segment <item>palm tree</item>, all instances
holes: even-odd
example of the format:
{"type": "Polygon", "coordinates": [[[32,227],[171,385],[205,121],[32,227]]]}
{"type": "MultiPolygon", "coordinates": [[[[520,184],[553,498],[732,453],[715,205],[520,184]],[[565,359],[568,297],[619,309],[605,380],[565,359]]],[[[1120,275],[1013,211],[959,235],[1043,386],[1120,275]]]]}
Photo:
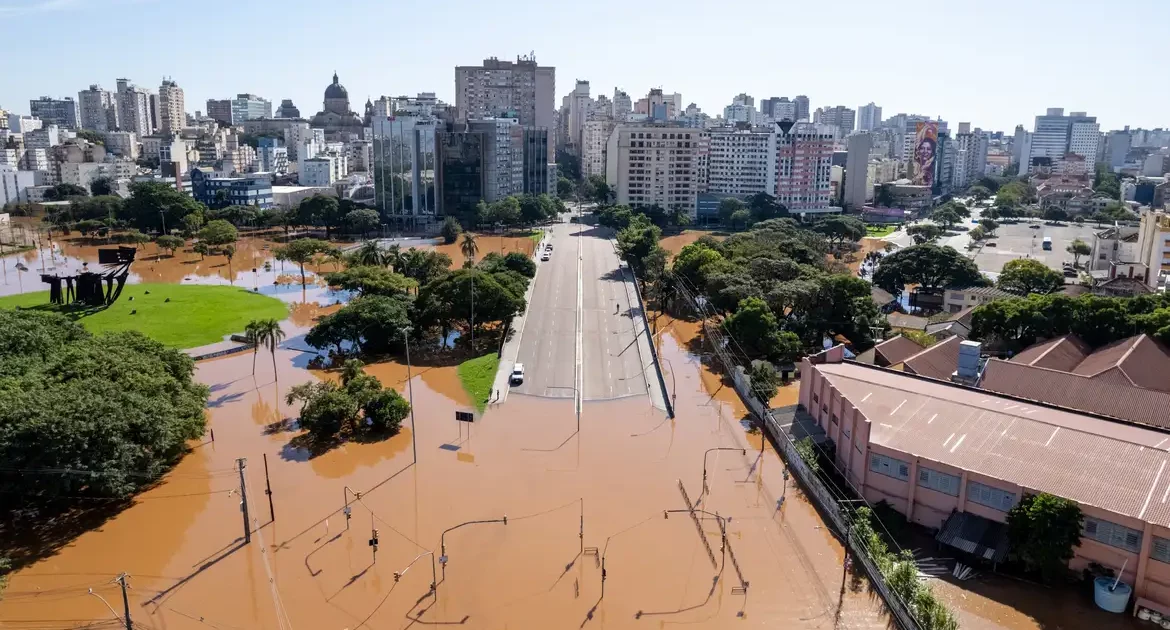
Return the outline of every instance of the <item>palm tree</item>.
{"type": "Polygon", "coordinates": [[[381,266],[384,262],[382,251],[376,241],[367,241],[360,246],[351,256],[354,264],[364,266],[381,266]]]}
{"type": "Polygon", "coordinates": [[[405,256],[400,245],[394,244],[389,247],[383,258],[383,262],[394,271],[401,274],[400,268],[404,262],[405,256]]]}
{"type": "Polygon", "coordinates": [[[227,259],[229,268],[229,281],[234,285],[234,274],[232,270],[232,260],[236,252],[236,247],[232,244],[228,244],[223,248],[223,252],[227,259]]]}
{"type": "Polygon", "coordinates": [[[254,356],[253,361],[252,375],[255,376],[256,359],[260,343],[258,336],[258,330],[260,322],[257,320],[253,320],[247,324],[244,331],[247,342],[253,345],[253,352],[254,356]]]}
{"type": "Polygon", "coordinates": [[[269,350],[272,356],[274,371],[274,377],[278,382],[278,375],[275,358],[275,351],[280,343],[285,339],[286,334],[281,328],[277,319],[254,320],[254,333],[257,344],[262,344],[269,350]]]}
{"type": "Polygon", "coordinates": [[[473,263],[475,257],[479,250],[476,238],[472,233],[464,233],[462,237],[460,248],[462,253],[467,259],[469,263],[473,263]]]}
{"type": "Polygon", "coordinates": [[[332,248],[326,252],[324,260],[333,264],[335,271],[339,271],[339,264],[345,259],[340,248],[332,248]]]}

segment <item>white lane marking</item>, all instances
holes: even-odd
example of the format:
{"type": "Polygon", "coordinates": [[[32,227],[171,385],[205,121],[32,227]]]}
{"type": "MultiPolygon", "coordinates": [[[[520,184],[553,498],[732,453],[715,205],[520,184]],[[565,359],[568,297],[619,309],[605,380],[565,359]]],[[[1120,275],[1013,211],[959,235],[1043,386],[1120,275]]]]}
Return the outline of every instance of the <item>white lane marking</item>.
{"type": "Polygon", "coordinates": [[[1147,495],[1145,502],[1138,516],[1139,519],[1143,518],[1155,489],[1165,468],[1167,461],[1163,459],[1159,469],[1159,470],[1154,480],[1147,495]]]}
{"type": "Polygon", "coordinates": [[[579,418],[581,412],[584,383],[583,366],[583,328],[584,324],[583,309],[583,259],[582,240],[580,236],[581,228],[579,223],[577,235],[577,251],[578,255],[577,270],[577,295],[575,317],[575,369],[576,373],[575,378],[575,408],[579,418]]]}
{"type": "Polygon", "coordinates": [[[929,425],[930,424],[936,419],[938,414],[936,413],[937,414],[933,414],[931,418],[929,419],[927,424],[929,425]]]}
{"type": "Polygon", "coordinates": [[[1159,443],[1154,446],[1154,448],[1159,448],[1166,442],[1168,438],[1163,438],[1159,443]]]}
{"type": "Polygon", "coordinates": [[[1061,427],[1056,427],[1050,437],[1046,442],[1045,445],[1046,447],[1050,445],[1055,436],[1059,431],[1061,427]]]}
{"type": "Polygon", "coordinates": [[[952,433],[943,444],[944,449],[954,437],[956,433],[952,433]]]}
{"type": "Polygon", "coordinates": [[[892,410],[889,415],[893,416],[907,401],[905,398],[901,403],[892,410]]]}
{"type": "Polygon", "coordinates": [[[861,401],[861,402],[865,402],[872,394],[872,392],[870,392],[866,394],[861,401]]]}
{"type": "Polygon", "coordinates": [[[955,443],[951,448],[949,452],[954,453],[957,448],[961,445],[967,435],[968,434],[963,434],[955,443]]]}

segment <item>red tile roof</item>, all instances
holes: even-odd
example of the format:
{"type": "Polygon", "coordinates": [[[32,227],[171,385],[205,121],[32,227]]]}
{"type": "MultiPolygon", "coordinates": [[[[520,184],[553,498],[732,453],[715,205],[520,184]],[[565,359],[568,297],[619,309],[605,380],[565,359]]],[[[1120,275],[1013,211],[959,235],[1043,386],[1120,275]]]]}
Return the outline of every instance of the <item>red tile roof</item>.
{"type": "Polygon", "coordinates": [[[952,336],[935,344],[915,355],[906,359],[904,363],[903,370],[907,372],[941,380],[949,380],[951,375],[957,368],[960,344],[964,340],[958,336],[952,336]]]}
{"type": "Polygon", "coordinates": [[[1075,335],[1067,335],[1036,344],[1026,349],[1011,359],[1013,362],[1064,371],[1071,371],[1078,365],[1091,353],[1091,349],[1075,335]]]}
{"type": "Polygon", "coordinates": [[[979,386],[989,391],[1042,402],[1160,428],[1170,428],[1170,393],[1126,385],[1128,381],[1119,379],[1116,373],[1104,374],[1096,378],[1009,361],[990,359],[985,367],[979,386]]]}
{"type": "Polygon", "coordinates": [[[1015,363],[1067,372],[1095,379],[1107,379],[1118,384],[1170,392],[1170,350],[1145,334],[1141,334],[1106,345],[1092,352],[1086,344],[1074,335],[1068,335],[1036,344],[1026,349],[1010,360],[1015,363]]]}
{"type": "Polygon", "coordinates": [[[874,346],[875,354],[875,364],[882,366],[894,365],[903,361],[908,357],[912,356],[922,351],[923,347],[916,342],[902,335],[897,335],[874,346]]]}

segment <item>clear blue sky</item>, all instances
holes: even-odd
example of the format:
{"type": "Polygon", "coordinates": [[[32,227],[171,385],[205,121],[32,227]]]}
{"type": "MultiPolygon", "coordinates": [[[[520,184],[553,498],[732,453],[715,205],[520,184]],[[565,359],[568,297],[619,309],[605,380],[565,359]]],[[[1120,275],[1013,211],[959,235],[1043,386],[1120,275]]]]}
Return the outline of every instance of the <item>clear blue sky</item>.
{"type": "Polygon", "coordinates": [[[1170,126],[1170,84],[1164,44],[1170,40],[1170,0],[1020,0],[1005,3],[982,0],[838,0],[822,3],[763,0],[723,3],[678,0],[666,2],[517,0],[502,3],[477,0],[305,1],[164,2],[159,0],[0,0],[0,18],[8,60],[0,74],[0,107],[26,113],[30,97],[74,95],[92,82],[113,90],[116,78],[124,76],[155,91],[163,75],[172,76],[185,90],[188,111],[204,110],[206,99],[253,91],[275,102],[292,97],[304,116],[320,109],[323,90],[336,68],[359,114],[366,97],[432,91],[453,102],[455,64],[476,64],[486,57],[511,58],[534,50],[540,63],[557,67],[557,106],[577,78],[590,80],[594,95],[621,87],[637,99],[653,86],[676,92],[714,116],[740,91],[757,97],[808,95],[812,104],[857,106],[874,100],[887,116],[900,112],[927,114],[1007,133],[1053,106],[1097,115],[1103,128],[1170,126]]]}

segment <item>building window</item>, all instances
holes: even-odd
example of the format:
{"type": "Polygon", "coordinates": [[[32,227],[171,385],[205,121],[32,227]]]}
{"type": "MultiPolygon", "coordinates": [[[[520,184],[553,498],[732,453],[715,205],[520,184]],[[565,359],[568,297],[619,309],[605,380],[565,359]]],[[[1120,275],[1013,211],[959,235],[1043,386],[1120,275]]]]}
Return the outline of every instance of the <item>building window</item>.
{"type": "Polygon", "coordinates": [[[968,482],[968,483],[967,499],[972,502],[986,506],[997,510],[1006,512],[1014,506],[1017,496],[1013,493],[973,481],[968,482]]]}
{"type": "MultiPolygon", "coordinates": [[[[1143,532],[1104,520],[1085,516],[1083,524],[1082,535],[1093,540],[1118,548],[1135,553],[1140,551],[1142,536],[1143,532]]],[[[1155,544],[1160,539],[1155,538],[1155,544]]],[[[1163,539],[1163,543],[1168,542],[1163,539]]]]}
{"type": "Polygon", "coordinates": [[[872,471],[904,481],[909,481],[909,464],[904,461],[876,453],[870,453],[870,470],[872,471]]]}
{"type": "Polygon", "coordinates": [[[1165,563],[1170,563],[1170,540],[1154,536],[1152,540],[1150,555],[1151,558],[1165,563]]]}
{"type": "Polygon", "coordinates": [[[960,487],[961,478],[957,476],[923,467],[918,468],[918,485],[927,488],[952,496],[958,496],[960,487]]]}

